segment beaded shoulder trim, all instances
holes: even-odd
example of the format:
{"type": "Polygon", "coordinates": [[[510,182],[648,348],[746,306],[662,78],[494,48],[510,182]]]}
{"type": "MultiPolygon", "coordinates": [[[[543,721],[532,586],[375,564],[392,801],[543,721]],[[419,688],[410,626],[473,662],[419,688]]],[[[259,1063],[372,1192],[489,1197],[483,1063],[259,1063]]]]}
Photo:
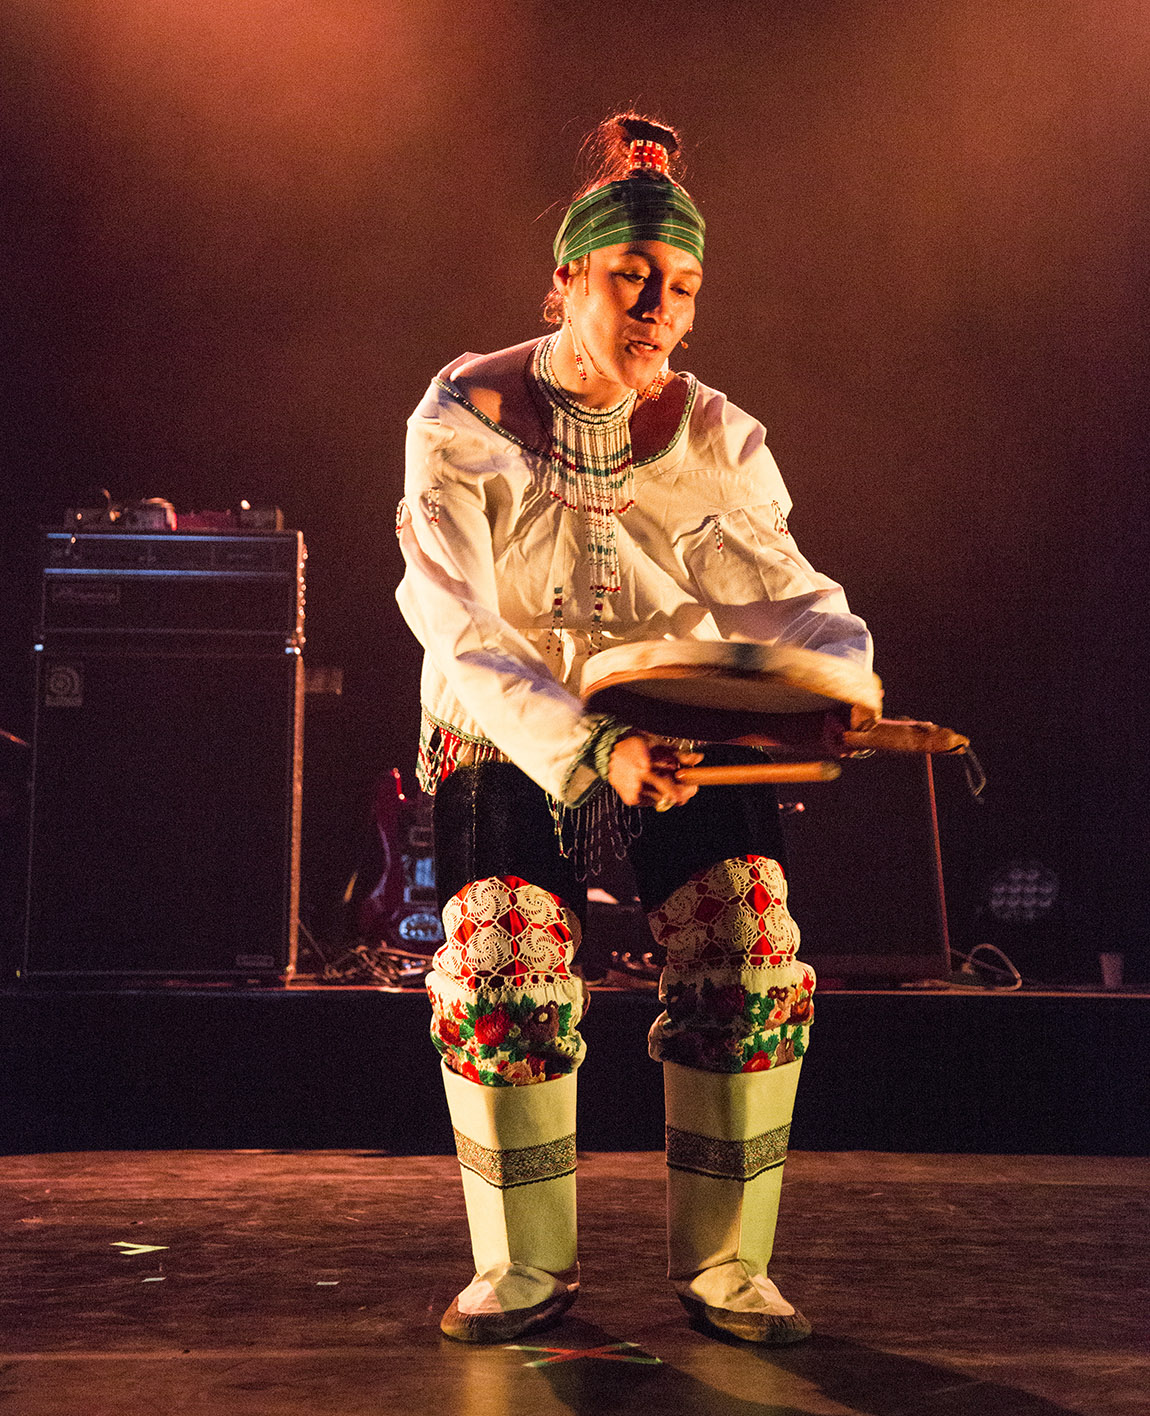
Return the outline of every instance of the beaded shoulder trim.
{"type": "MultiPolygon", "coordinates": [[[[433,380],[433,386],[463,408],[489,429],[512,444],[535,456],[544,456],[538,447],[529,446],[502,425],[490,419],[469,401],[449,380],[438,377],[433,380]]],[[[687,382],[688,390],[682,417],[671,438],[665,446],[654,453],[636,460],[634,467],[644,467],[668,455],[677,445],[684,434],[698,397],[699,384],[696,376],[687,371],[680,371],[675,375],[687,382]]]]}

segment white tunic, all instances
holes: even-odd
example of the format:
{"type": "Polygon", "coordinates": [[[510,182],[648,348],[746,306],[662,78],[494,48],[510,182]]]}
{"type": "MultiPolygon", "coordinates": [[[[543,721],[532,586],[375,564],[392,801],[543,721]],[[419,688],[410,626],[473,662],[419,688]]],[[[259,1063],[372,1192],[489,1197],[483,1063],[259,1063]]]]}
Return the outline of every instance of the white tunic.
{"type": "Polygon", "coordinates": [[[606,596],[597,632],[580,514],[565,508],[547,493],[540,455],[485,418],[448,380],[435,380],[408,422],[406,489],[396,527],[407,569],[396,596],[405,619],[425,649],[421,688],[425,734],[433,729],[509,758],[553,797],[574,806],[599,780],[581,758],[598,718],[586,712],[577,694],[582,666],[595,648],[658,638],[737,639],[791,644],[850,658],[870,668],[871,644],[865,624],[850,612],[841,586],[811,568],[786,529],[791,501],[758,422],[688,374],[689,390],[683,419],[669,447],[635,466],[634,505],[616,519],[621,589],[606,596]]]}

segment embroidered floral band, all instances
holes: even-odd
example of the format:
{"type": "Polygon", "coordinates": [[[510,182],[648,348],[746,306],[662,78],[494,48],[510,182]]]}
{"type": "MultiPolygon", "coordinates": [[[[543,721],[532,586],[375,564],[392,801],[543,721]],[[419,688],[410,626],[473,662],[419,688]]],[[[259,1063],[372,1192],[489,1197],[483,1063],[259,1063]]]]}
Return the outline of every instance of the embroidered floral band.
{"type": "Polygon", "coordinates": [[[485,1147],[455,1129],[454,1133],[457,1152],[461,1166],[473,1172],[494,1187],[506,1189],[559,1178],[573,1173],[576,1168],[576,1138],[574,1133],[544,1144],[518,1149],[496,1150],[485,1147]]]}
{"type": "Polygon", "coordinates": [[[670,1127],[666,1127],[666,1144],[667,1164],[669,1168],[720,1178],[727,1178],[747,1182],[766,1171],[782,1165],[786,1159],[790,1122],[744,1141],[721,1140],[670,1127]]]}
{"type": "Polygon", "coordinates": [[[449,1068],[471,1082],[490,1086],[522,1085],[553,1080],[572,1072],[581,1062],[585,1047],[577,1026],[583,1010],[581,981],[573,979],[567,987],[571,997],[562,1002],[558,985],[526,993],[504,988],[500,994],[485,989],[471,996],[432,973],[428,985],[433,1007],[432,1040],[449,1068]]]}

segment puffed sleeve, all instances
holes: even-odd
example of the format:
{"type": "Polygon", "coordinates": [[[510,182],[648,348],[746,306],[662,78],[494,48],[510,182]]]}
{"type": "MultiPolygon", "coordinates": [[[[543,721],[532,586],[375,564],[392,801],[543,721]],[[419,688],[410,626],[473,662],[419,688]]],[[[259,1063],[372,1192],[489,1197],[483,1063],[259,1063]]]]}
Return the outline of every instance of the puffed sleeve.
{"type": "Polygon", "coordinates": [[[482,435],[447,426],[442,419],[419,412],[409,421],[405,489],[395,528],[407,569],[396,593],[401,612],[451,693],[482,733],[549,794],[572,805],[582,800],[600,779],[581,759],[602,719],[585,713],[581,702],[558,682],[535,647],[499,614],[491,530],[500,513],[500,467],[482,435]]]}
{"type": "Polygon", "coordinates": [[[873,658],[871,637],[863,620],[851,613],[841,585],[815,570],[798,549],[786,523],[792,502],[766,442],[762,425],[722,399],[715,408],[703,411],[710,423],[710,469],[716,480],[709,505],[681,532],[680,552],[696,593],[711,613],[722,637],[794,645],[850,659],[869,669],[873,658]]]}

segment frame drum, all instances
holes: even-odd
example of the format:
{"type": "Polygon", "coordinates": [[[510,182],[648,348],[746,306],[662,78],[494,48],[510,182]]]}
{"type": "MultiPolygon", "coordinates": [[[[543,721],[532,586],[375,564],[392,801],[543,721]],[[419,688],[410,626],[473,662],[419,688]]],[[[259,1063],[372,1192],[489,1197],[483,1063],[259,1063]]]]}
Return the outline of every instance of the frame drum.
{"type": "Polygon", "coordinates": [[[608,713],[643,730],[665,736],[704,741],[758,740],[830,748],[840,739],[848,708],[858,705],[877,718],[881,712],[882,686],[877,676],[852,661],[797,647],[733,641],[664,640],[615,646],[591,657],[583,668],[581,695],[591,711],[608,713]]]}

